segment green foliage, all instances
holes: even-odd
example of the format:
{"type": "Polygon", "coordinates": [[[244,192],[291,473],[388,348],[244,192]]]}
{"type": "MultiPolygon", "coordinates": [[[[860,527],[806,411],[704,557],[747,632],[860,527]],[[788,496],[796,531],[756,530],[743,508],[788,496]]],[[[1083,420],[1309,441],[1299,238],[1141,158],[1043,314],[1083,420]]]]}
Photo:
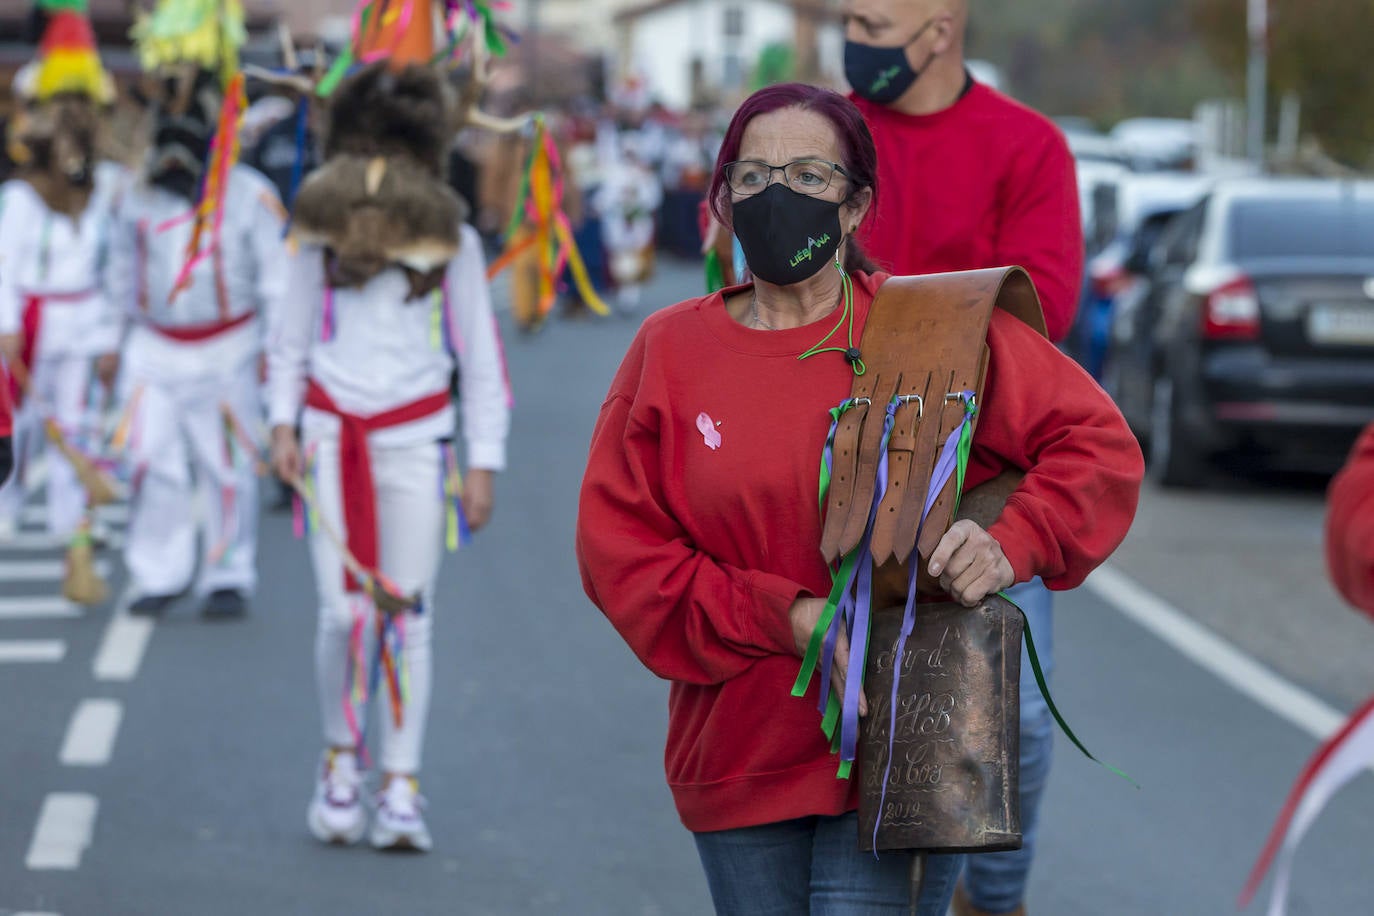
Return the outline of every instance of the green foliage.
{"type": "MultiPolygon", "coordinates": [[[[1243,95],[1247,47],[1246,0],[972,0],[968,56],[989,59],[1004,69],[1012,94],[1049,113],[1086,115],[1104,124],[1133,115],[1190,117],[1196,103],[1207,98],[1243,95]]],[[[1369,165],[1374,157],[1374,66],[1368,53],[1374,30],[1374,0],[1272,0],[1271,98],[1292,90],[1303,102],[1304,132],[1316,136],[1330,153],[1352,164],[1369,165]]]]}
{"type": "Polygon", "coordinates": [[[770,85],[790,81],[796,79],[796,62],[795,53],[792,47],[783,43],[772,43],[765,46],[760,52],[750,83],[750,90],[755,91],[770,85]]]}
{"type": "Polygon", "coordinates": [[[969,56],[989,59],[1003,68],[1012,94],[1049,113],[1085,115],[1105,124],[1134,115],[1189,117],[1197,101],[1227,92],[1226,78],[1194,34],[1188,4],[1194,0],[1105,0],[976,0],[971,5],[969,56]]]}
{"type": "MultiPolygon", "coordinates": [[[[1374,33],[1374,0],[1271,0],[1269,84],[1272,98],[1284,92],[1296,92],[1303,104],[1304,132],[1315,136],[1330,154],[1355,166],[1374,166],[1374,68],[1370,65],[1369,42],[1374,33]]],[[[1192,0],[1195,25],[1206,48],[1238,86],[1243,84],[1247,53],[1246,0],[1192,0]]]]}

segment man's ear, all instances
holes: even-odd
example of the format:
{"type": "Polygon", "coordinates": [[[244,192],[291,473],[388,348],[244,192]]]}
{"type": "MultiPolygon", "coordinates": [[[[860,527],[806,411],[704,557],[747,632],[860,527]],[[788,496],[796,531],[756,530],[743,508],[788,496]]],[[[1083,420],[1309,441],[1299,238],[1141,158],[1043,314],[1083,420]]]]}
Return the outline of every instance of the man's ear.
{"type": "Polygon", "coordinates": [[[930,50],[936,54],[943,54],[953,46],[956,33],[957,22],[952,12],[946,10],[938,14],[930,27],[934,37],[930,50]]]}

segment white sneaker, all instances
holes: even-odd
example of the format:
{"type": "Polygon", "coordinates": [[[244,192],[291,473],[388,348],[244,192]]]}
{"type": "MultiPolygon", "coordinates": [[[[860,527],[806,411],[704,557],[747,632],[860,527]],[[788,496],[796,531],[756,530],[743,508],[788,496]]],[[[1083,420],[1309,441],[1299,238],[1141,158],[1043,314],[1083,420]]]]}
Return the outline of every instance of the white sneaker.
{"type": "Polygon", "coordinates": [[[322,757],[319,779],[308,812],[308,823],[312,834],[322,843],[351,844],[361,840],[366,828],[366,817],[360,791],[361,779],[354,754],[346,751],[327,750],[322,757]]]}
{"type": "Polygon", "coordinates": [[[421,812],[426,802],[418,793],[417,783],[413,778],[397,777],[383,790],[376,795],[376,809],[371,832],[370,841],[375,848],[386,850],[401,850],[406,849],[424,852],[430,851],[432,842],[421,812]]]}

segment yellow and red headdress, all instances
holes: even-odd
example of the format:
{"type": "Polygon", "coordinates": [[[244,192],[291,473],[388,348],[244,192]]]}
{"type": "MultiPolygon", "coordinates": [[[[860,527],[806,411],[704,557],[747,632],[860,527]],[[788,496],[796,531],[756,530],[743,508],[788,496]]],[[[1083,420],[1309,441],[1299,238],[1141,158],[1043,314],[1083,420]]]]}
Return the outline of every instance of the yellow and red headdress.
{"type": "Polygon", "coordinates": [[[47,15],[47,24],[41,39],[32,90],[32,99],[41,103],[60,95],[81,95],[100,103],[110,103],[114,97],[113,82],[99,59],[94,31],[89,20],[86,0],[41,0],[40,7],[47,15]]]}

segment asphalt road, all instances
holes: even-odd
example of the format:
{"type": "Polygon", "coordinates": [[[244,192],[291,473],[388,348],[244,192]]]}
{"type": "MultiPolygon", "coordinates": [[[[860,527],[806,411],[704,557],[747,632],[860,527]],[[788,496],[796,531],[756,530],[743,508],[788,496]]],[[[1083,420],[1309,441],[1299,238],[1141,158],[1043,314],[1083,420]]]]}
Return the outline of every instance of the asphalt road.
{"type": "MultiPolygon", "coordinates": [[[[571,549],[576,490],[595,411],[639,319],[556,320],[532,339],[506,332],[517,400],[509,471],[499,480],[494,526],[444,567],[436,625],[437,681],[423,779],[436,851],[424,857],[315,845],[304,828],[319,740],[311,666],[314,602],[304,546],[293,540],[289,515],[265,515],[260,556],[262,583],[251,617],[239,623],[204,623],[189,600],[145,631],[109,606],[70,616],[54,603],[61,551],[26,540],[0,548],[0,854],[0,916],[225,916],[243,914],[703,914],[710,905],[690,838],[678,823],[661,775],[666,686],[644,671],[581,593],[571,549]]],[[[1120,611],[1108,583],[1060,597],[1056,608],[1057,701],[1088,746],[1135,777],[1139,791],[1059,743],[1030,903],[1036,916],[1233,913],[1235,895],[1288,785],[1317,742],[1312,733],[1232,687],[1120,611]]],[[[1321,489],[1310,481],[1266,478],[1222,483],[1194,494],[1146,493],[1136,528],[1111,567],[1319,701],[1345,712],[1374,687],[1374,628],[1341,606],[1323,579],[1320,551],[1321,489]]],[[[1298,860],[1291,914],[1369,913],[1368,830],[1374,819],[1374,782],[1365,775],[1338,797],[1309,837],[1298,860]]],[[[644,301],[668,303],[694,292],[700,271],[668,262],[644,301]]]]}

